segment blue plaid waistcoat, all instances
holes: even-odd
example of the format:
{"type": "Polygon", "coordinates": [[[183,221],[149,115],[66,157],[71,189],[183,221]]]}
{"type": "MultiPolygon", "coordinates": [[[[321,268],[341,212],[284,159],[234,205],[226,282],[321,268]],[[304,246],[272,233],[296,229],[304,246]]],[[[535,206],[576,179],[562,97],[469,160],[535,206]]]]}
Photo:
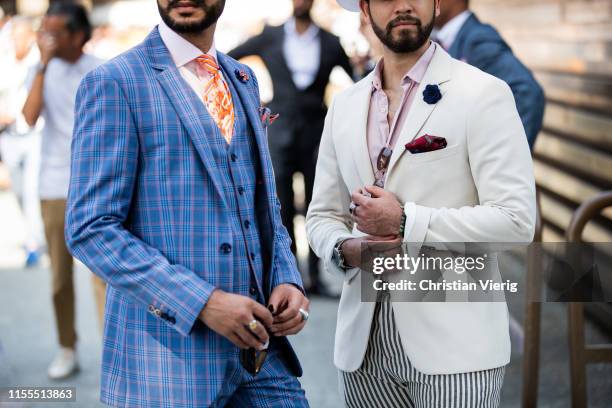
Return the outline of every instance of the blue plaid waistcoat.
{"type": "Polygon", "coordinates": [[[253,131],[248,122],[241,100],[232,83],[227,79],[228,73],[226,73],[226,80],[233,96],[233,101],[235,117],[233,137],[229,146],[216,126],[213,135],[207,135],[209,145],[219,171],[222,189],[228,208],[233,236],[233,242],[228,250],[234,251],[234,273],[232,277],[232,282],[227,282],[230,286],[224,289],[230,292],[250,296],[264,304],[263,265],[262,252],[259,228],[259,223],[256,211],[257,201],[257,180],[260,179],[258,154],[253,131]]]}

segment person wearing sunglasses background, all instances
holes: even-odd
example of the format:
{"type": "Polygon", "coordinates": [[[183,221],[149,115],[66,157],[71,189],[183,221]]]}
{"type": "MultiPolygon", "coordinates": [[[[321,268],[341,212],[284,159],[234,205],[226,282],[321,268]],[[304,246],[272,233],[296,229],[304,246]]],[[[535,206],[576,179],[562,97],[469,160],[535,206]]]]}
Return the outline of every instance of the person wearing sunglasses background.
{"type": "Polygon", "coordinates": [[[291,248],[289,235],[282,223],[265,131],[273,118],[260,104],[258,82],[250,68],[215,50],[215,26],[225,7],[225,0],[156,0],[162,20],[144,42],[87,75],[77,94],[70,191],[68,200],[66,238],[73,254],[108,283],[104,348],[102,360],[101,401],[112,406],[165,407],[308,407],[305,394],[297,378],[303,371],[286,337],[305,328],[309,305],[291,248]]]}
{"type": "MultiPolygon", "coordinates": [[[[346,9],[363,13],[383,47],[383,56],[372,73],[335,97],[326,118],[317,164],[313,197],[306,218],[307,237],[315,253],[324,260],[325,269],[345,278],[337,319],[334,362],[340,371],[340,385],[347,407],[370,407],[374,406],[434,408],[498,406],[505,367],[510,360],[509,314],[505,303],[434,303],[393,301],[390,292],[379,291],[376,302],[364,301],[360,265],[362,244],[371,242],[412,243],[418,253],[424,243],[502,242],[532,242],[535,222],[535,184],[528,142],[510,88],[503,81],[450,57],[445,50],[429,38],[442,5],[440,0],[337,0],[346,9]]],[[[498,264],[491,261],[486,272],[495,273],[498,264]]]]}
{"type": "MultiPolygon", "coordinates": [[[[45,119],[42,132],[39,186],[40,205],[52,276],[52,297],[60,349],[48,369],[48,376],[53,379],[65,378],[78,371],[76,348],[78,339],[75,324],[75,293],[73,279],[73,259],[66,246],[64,234],[66,203],[69,187],[72,132],[75,116],[74,111],[77,89],[84,76],[104,61],[84,52],[83,48],[91,36],[91,26],[85,7],[74,2],[65,1],[52,3],[43,18],[37,39],[40,52],[40,61],[32,70],[27,81],[28,95],[22,110],[24,119],[30,127],[36,126],[39,118],[45,119]]],[[[97,299],[104,298],[104,284],[94,283],[97,299]]]]}

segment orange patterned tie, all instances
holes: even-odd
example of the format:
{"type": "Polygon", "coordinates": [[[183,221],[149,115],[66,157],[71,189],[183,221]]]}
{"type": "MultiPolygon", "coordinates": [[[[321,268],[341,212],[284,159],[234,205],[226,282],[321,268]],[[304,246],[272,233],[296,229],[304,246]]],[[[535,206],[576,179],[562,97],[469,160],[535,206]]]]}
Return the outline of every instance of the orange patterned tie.
{"type": "Polygon", "coordinates": [[[231,142],[235,117],[231,93],[225,81],[224,81],[218,65],[214,58],[206,54],[197,58],[196,60],[200,67],[212,76],[205,86],[204,91],[204,101],[208,111],[217,125],[228,144],[231,142]]]}

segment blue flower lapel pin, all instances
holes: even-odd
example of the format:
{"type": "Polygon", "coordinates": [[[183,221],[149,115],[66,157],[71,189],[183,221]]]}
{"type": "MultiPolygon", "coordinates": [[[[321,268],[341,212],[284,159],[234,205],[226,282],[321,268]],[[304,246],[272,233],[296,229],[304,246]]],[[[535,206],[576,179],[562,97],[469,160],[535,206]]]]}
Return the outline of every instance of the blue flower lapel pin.
{"type": "Polygon", "coordinates": [[[424,101],[429,104],[436,104],[441,98],[442,100],[442,95],[438,85],[432,84],[426,86],[424,91],[423,92],[424,101]]]}
{"type": "Polygon", "coordinates": [[[238,80],[239,80],[243,83],[247,83],[250,79],[250,76],[247,71],[240,69],[236,69],[235,72],[235,74],[238,80]]]}

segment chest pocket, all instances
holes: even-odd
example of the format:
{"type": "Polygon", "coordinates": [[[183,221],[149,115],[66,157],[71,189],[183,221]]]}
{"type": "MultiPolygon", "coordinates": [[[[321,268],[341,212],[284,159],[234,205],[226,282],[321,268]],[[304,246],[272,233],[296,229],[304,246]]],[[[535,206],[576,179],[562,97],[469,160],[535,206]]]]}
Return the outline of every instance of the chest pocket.
{"type": "Polygon", "coordinates": [[[406,152],[404,157],[400,160],[405,160],[408,165],[419,165],[427,163],[433,162],[451,157],[459,154],[461,151],[459,144],[454,146],[448,146],[444,149],[428,152],[413,154],[409,152],[406,152]]]}

